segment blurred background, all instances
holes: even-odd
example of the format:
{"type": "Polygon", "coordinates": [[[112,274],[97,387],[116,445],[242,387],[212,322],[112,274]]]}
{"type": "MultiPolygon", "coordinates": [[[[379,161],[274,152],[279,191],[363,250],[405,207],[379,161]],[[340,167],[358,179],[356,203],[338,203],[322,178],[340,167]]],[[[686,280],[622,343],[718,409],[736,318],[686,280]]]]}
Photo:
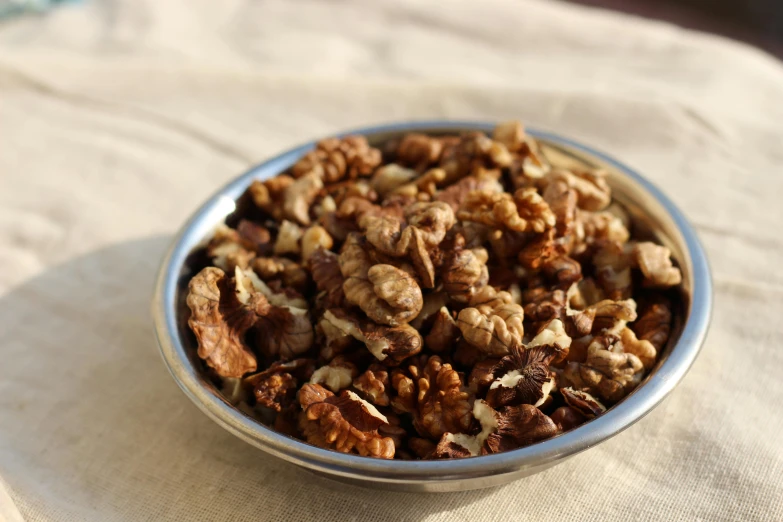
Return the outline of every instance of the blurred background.
{"type": "MultiPolygon", "coordinates": [[[[745,42],[763,49],[775,55],[779,58],[783,58],[783,1],[779,0],[565,0],[565,2],[608,9],[653,19],[669,22],[683,27],[717,34],[745,42]]],[[[80,0],[0,0],[0,17],[10,17],[26,13],[43,13],[59,3],[74,3],[80,0]]]]}
{"type": "Polygon", "coordinates": [[[783,1],[777,0],[570,0],[570,2],[589,6],[606,8],[650,18],[664,20],[684,27],[718,34],[746,42],[764,49],[779,57],[783,57],[783,1]]]}

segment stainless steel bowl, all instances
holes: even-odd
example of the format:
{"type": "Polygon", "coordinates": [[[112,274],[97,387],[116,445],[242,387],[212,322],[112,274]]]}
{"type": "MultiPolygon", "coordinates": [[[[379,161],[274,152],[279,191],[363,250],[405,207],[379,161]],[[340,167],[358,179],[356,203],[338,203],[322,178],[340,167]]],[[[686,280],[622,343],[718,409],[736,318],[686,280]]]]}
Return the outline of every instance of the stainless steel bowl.
{"type": "MultiPolygon", "coordinates": [[[[608,168],[615,198],[629,210],[636,227],[652,234],[670,249],[683,274],[682,299],[671,338],[656,367],[635,391],[600,417],[574,430],[531,446],[500,454],[463,459],[435,461],[390,461],[343,454],[318,448],[275,432],[233,407],[202,374],[184,318],[178,316],[178,307],[190,276],[187,259],[235,209],[235,202],[253,180],[269,178],[285,170],[315,144],[309,143],[284,153],[250,170],[215,193],[183,226],[162,262],[153,299],[154,323],[163,359],[178,385],[203,412],[234,435],[271,454],[333,479],[377,488],[435,492],[476,489],[502,484],[546,469],[623,431],[652,410],[680,381],[697,357],[708,328],[712,303],[711,277],[706,257],[694,231],[683,215],[661,191],[634,171],[606,155],[554,134],[528,131],[542,142],[548,157],[556,164],[585,164],[608,168]]],[[[396,124],[353,130],[344,134],[363,134],[374,144],[410,131],[449,134],[478,130],[489,132],[494,125],[484,123],[435,121],[396,124]]]]}

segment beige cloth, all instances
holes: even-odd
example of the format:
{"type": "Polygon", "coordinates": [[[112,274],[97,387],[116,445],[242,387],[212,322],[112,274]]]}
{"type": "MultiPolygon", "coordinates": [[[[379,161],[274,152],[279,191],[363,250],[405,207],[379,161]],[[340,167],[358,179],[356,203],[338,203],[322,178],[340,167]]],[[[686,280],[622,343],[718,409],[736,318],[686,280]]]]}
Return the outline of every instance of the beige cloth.
{"type": "Polygon", "coordinates": [[[0,29],[0,520],[83,521],[156,520],[414,521],[469,520],[766,520],[783,521],[783,352],[780,348],[783,321],[783,205],[783,66],[763,53],[733,42],[635,18],[545,1],[320,1],[98,0],[61,7],[47,16],[5,21],[0,29]],[[178,389],[161,364],[147,312],[155,271],[170,237],[201,200],[248,166],[299,142],[353,126],[414,118],[516,119],[589,142],[638,168],[673,197],[696,226],[711,258],[716,290],[714,321],[704,351],[685,380],[659,408],[631,429],[551,470],[498,489],[437,495],[390,493],[336,485],[268,456],[228,434],[201,414],[178,389]]]}

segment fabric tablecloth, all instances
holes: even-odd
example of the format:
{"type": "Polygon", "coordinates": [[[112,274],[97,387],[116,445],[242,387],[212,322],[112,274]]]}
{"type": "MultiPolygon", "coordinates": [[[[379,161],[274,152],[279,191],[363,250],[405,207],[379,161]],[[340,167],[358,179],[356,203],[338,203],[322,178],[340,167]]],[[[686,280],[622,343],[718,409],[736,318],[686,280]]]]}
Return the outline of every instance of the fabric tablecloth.
{"type": "Polygon", "coordinates": [[[9,521],[268,520],[294,521],[589,520],[783,520],[783,320],[783,204],[783,65],[762,52],[734,42],[628,16],[545,1],[321,1],[98,0],[64,5],[46,16],[12,19],[0,23],[0,519],[9,521]],[[149,307],[155,269],[173,233],[207,195],[250,165],[305,140],[363,124],[423,118],[516,119],[584,141],[633,165],[665,190],[696,226],[711,260],[716,290],[713,321],[706,345],[691,372],[664,403],[631,429],[545,472],[497,489],[451,494],[403,494],[336,485],[252,448],[208,420],[179,390],[161,363],[152,331],[149,307]]]}

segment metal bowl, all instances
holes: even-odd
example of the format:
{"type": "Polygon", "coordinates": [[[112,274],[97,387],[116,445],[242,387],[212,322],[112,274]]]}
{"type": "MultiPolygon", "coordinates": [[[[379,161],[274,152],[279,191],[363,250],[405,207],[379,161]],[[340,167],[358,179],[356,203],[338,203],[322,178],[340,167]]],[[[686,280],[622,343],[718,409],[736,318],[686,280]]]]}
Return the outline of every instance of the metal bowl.
{"type": "MultiPolygon", "coordinates": [[[[183,293],[192,274],[188,266],[189,256],[209,238],[216,227],[235,209],[236,201],[254,179],[266,179],[284,171],[313,146],[314,142],[290,150],[250,170],[215,193],[185,224],[162,261],[152,305],[156,333],[164,361],[179,386],[202,411],[224,428],[249,443],[271,454],[330,478],[370,487],[431,492],[477,489],[501,484],[544,470],[621,432],[650,412],[681,380],[697,357],[707,332],[712,306],[712,284],[707,260],[695,233],[683,215],[661,191],[634,171],[606,155],[554,134],[530,130],[530,134],[539,139],[548,158],[556,164],[580,164],[607,168],[614,196],[631,214],[636,230],[643,230],[671,249],[683,275],[680,300],[671,337],[656,366],[636,390],[601,416],[569,432],[524,448],[500,454],[453,460],[429,461],[391,461],[344,454],[315,447],[276,432],[243,413],[230,404],[201,372],[192,337],[187,330],[186,322],[179,312],[183,293]]],[[[344,134],[363,134],[374,144],[411,131],[436,134],[452,134],[471,131],[491,132],[493,125],[487,123],[435,121],[396,124],[353,130],[344,134]]]]}

